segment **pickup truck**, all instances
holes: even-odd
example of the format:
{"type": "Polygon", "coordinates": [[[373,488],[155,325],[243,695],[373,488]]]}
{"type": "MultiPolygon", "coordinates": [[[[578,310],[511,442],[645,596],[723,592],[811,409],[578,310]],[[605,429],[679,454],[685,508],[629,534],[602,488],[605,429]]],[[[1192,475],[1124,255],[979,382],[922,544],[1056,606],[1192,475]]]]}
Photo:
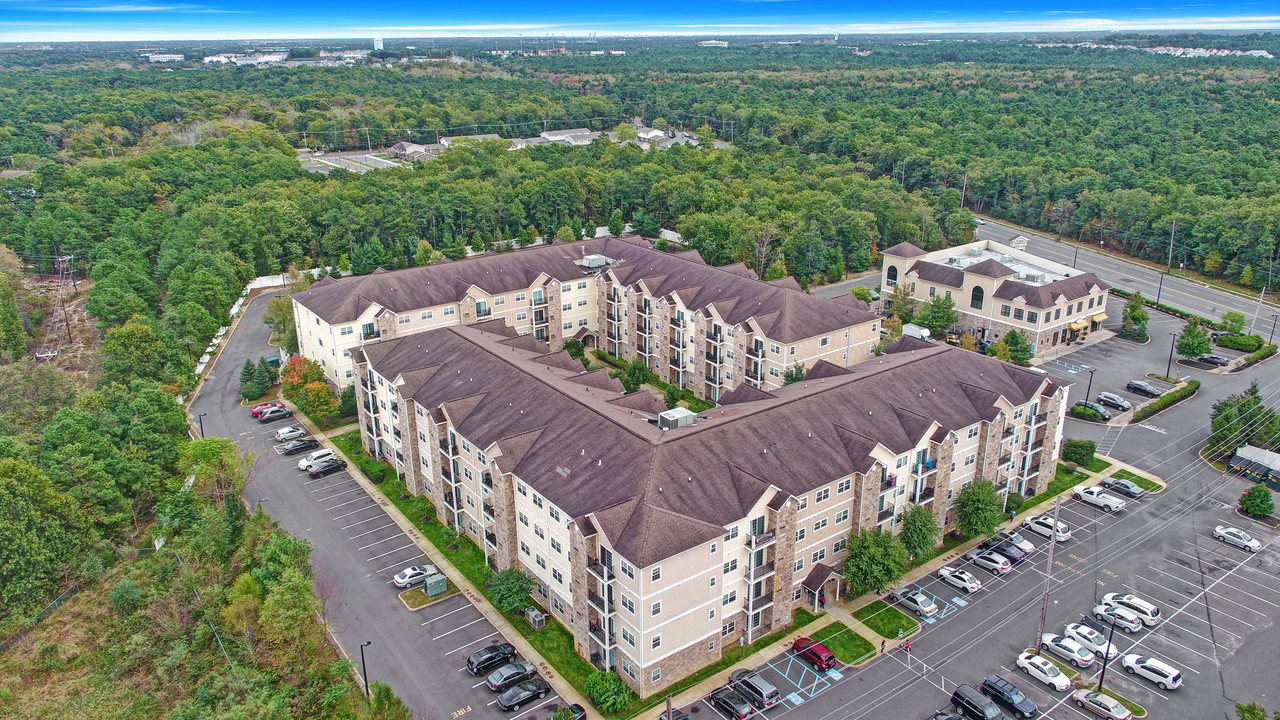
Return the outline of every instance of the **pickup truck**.
{"type": "Polygon", "coordinates": [[[1107,512],[1117,512],[1126,508],[1126,502],[1122,499],[1108,493],[1101,486],[1087,486],[1081,485],[1073,488],[1072,493],[1073,498],[1090,504],[1100,508],[1107,512]]]}

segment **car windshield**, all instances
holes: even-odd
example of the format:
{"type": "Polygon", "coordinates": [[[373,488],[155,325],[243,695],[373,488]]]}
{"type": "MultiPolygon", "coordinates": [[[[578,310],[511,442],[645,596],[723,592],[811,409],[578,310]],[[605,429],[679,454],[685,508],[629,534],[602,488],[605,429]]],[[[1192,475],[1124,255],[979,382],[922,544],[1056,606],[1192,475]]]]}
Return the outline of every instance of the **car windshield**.
{"type": "Polygon", "coordinates": [[[1046,662],[1040,666],[1042,671],[1046,676],[1051,678],[1056,677],[1062,673],[1056,666],[1051,663],[1046,662]]]}
{"type": "Polygon", "coordinates": [[[1009,694],[1011,701],[1015,703],[1020,702],[1025,699],[1025,695],[1020,690],[1016,688],[1012,688],[1009,694]]]}

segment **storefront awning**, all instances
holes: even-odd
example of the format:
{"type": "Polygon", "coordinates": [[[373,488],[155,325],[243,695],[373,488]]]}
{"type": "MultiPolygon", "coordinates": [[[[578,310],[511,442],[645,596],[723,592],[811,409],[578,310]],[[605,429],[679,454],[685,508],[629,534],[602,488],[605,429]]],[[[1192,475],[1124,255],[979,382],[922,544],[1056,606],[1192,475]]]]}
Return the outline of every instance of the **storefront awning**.
{"type": "Polygon", "coordinates": [[[1091,318],[1093,322],[1101,323],[1106,320],[1108,316],[1104,313],[1100,313],[1092,316],[1091,318]]]}
{"type": "Polygon", "coordinates": [[[1076,322],[1072,323],[1067,327],[1072,330],[1082,330],[1088,326],[1088,321],[1081,320],[1076,322]]]}

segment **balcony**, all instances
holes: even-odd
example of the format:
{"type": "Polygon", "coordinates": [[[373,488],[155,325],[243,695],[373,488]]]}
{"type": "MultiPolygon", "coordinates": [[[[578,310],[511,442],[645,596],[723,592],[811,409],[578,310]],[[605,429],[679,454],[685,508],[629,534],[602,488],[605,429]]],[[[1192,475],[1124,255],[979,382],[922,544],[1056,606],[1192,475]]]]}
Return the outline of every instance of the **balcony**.
{"type": "Polygon", "coordinates": [[[1012,453],[1005,455],[998,460],[998,466],[1004,466],[1012,461],[1012,453]]]}
{"type": "Polygon", "coordinates": [[[458,455],[458,447],[456,444],[452,444],[446,439],[441,439],[439,442],[439,447],[442,452],[451,457],[458,455]]]}
{"type": "Polygon", "coordinates": [[[487,502],[484,502],[482,505],[484,513],[492,520],[496,518],[494,506],[487,502]]]}
{"type": "Polygon", "coordinates": [[[444,497],[445,503],[447,507],[455,511],[460,510],[460,507],[456,506],[454,501],[455,495],[451,492],[445,492],[444,497]]]}
{"type": "Polygon", "coordinates": [[[776,535],[772,532],[767,532],[749,537],[748,545],[751,550],[761,549],[773,545],[776,541],[776,535]]]}
{"type": "Polygon", "coordinates": [[[720,381],[717,373],[713,371],[705,374],[705,378],[707,382],[713,385],[719,385],[720,381]]]}
{"type": "Polygon", "coordinates": [[[751,568],[749,577],[751,581],[761,580],[769,577],[775,574],[776,568],[774,562],[767,562],[751,568]]]}
{"type": "Polygon", "coordinates": [[[477,308],[476,317],[479,318],[484,318],[492,316],[493,312],[492,308],[485,307],[484,309],[477,308]]]}
{"type": "Polygon", "coordinates": [[[611,581],[616,576],[612,566],[603,566],[596,558],[591,558],[587,565],[587,571],[595,577],[599,579],[603,582],[611,581]]]}
{"type": "Polygon", "coordinates": [[[897,483],[897,478],[896,474],[890,473],[885,476],[885,477],[880,484],[880,492],[885,492],[895,487],[897,483]]]}
{"type": "Polygon", "coordinates": [[[1010,427],[1005,429],[1001,435],[1001,441],[1007,440],[1013,436],[1016,428],[1010,427]]]}
{"type": "Polygon", "coordinates": [[[531,302],[532,306],[537,307],[544,306],[548,303],[545,295],[535,294],[532,297],[531,302]]]}
{"type": "Polygon", "coordinates": [[[492,489],[493,487],[492,473],[487,471],[482,474],[482,485],[487,488],[492,489]]]}
{"type": "Polygon", "coordinates": [[[746,377],[750,380],[759,382],[762,378],[762,374],[758,367],[753,366],[746,369],[746,377]]]}
{"type": "Polygon", "coordinates": [[[1023,476],[1028,479],[1039,475],[1041,468],[1041,464],[1038,462],[1028,466],[1023,476]]]}
{"type": "Polygon", "coordinates": [[[683,328],[684,322],[674,317],[671,318],[669,318],[669,323],[671,327],[676,328],[683,328]]]}
{"type": "Polygon", "coordinates": [[[399,407],[398,402],[392,401],[390,404],[390,408],[392,412],[399,413],[399,407]]]}
{"type": "Polygon", "coordinates": [[[619,322],[622,316],[611,309],[606,312],[606,319],[612,322],[619,322]]]}
{"type": "Polygon", "coordinates": [[[707,334],[707,340],[712,343],[718,343],[722,342],[722,335],[718,332],[714,331],[707,334]]]}
{"type": "Polygon", "coordinates": [[[637,302],[635,307],[638,314],[647,316],[651,313],[651,309],[646,303],[642,302],[637,302]]]}
{"type": "Polygon", "coordinates": [[[672,356],[669,361],[669,367],[681,370],[686,369],[687,365],[686,362],[682,356],[672,356]]]}
{"type": "Polygon", "coordinates": [[[362,331],[362,339],[367,341],[368,340],[380,338],[381,334],[377,329],[373,331],[362,331]]]}
{"type": "Polygon", "coordinates": [[[360,382],[360,386],[367,392],[369,391],[370,387],[368,382],[366,378],[361,378],[360,382]]]}
{"type": "Polygon", "coordinates": [[[718,349],[713,349],[705,352],[705,358],[710,362],[714,364],[720,364],[721,360],[721,355],[718,349]]]}
{"type": "Polygon", "coordinates": [[[927,477],[935,473],[937,469],[935,460],[931,458],[921,463],[917,463],[913,465],[912,472],[912,476],[919,478],[927,477]]]}
{"type": "Polygon", "coordinates": [[[446,483],[451,484],[453,479],[450,471],[442,468],[441,473],[442,478],[446,483]]]}
{"type": "Polygon", "coordinates": [[[485,540],[487,544],[496,549],[497,545],[496,535],[494,533],[486,531],[485,534],[485,540]]]}
{"type": "Polygon", "coordinates": [[[588,604],[605,616],[613,613],[612,604],[596,593],[594,592],[588,592],[588,604]]]}
{"type": "Polygon", "coordinates": [[[533,319],[533,325],[546,325],[549,321],[547,313],[544,311],[535,311],[533,319]]]}
{"type": "Polygon", "coordinates": [[[1039,426],[1047,423],[1048,413],[1044,412],[1034,416],[1033,421],[1033,426],[1039,426]]]}
{"type": "Polygon", "coordinates": [[[598,625],[590,625],[589,634],[606,649],[613,648],[616,644],[615,634],[611,632],[607,633],[598,625]]]}
{"type": "Polygon", "coordinates": [[[1044,446],[1044,440],[1043,438],[1035,440],[1029,448],[1029,452],[1035,452],[1041,450],[1044,446]]]}
{"type": "Polygon", "coordinates": [[[926,487],[912,494],[911,499],[915,504],[922,504],[935,498],[935,489],[931,487],[926,487]]]}
{"type": "Polygon", "coordinates": [[[606,334],[607,338],[611,341],[620,341],[621,339],[620,334],[613,329],[609,329],[606,334]]]}
{"type": "Polygon", "coordinates": [[[772,593],[762,593],[762,595],[754,600],[750,599],[744,604],[744,608],[750,613],[761,611],[770,607],[773,605],[773,598],[772,593]]]}
{"type": "Polygon", "coordinates": [[[877,523],[881,523],[888,520],[894,516],[894,508],[890,507],[879,512],[878,515],[877,523]]]}
{"type": "Polygon", "coordinates": [[[674,347],[680,349],[684,349],[688,347],[688,343],[687,339],[682,338],[678,339],[674,337],[669,337],[669,344],[674,347]]]}
{"type": "Polygon", "coordinates": [[[747,348],[747,355],[751,357],[759,359],[763,357],[763,348],[753,345],[752,345],[747,348]]]}
{"type": "Polygon", "coordinates": [[[402,434],[398,427],[393,427],[392,433],[397,440],[402,440],[402,434]]]}

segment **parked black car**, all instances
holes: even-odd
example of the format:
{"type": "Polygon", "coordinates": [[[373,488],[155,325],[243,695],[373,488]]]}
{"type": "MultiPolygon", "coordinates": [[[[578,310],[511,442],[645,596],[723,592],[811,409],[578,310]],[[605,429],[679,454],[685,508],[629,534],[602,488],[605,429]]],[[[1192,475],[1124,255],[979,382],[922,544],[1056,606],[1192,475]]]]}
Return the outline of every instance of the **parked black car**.
{"type": "Polygon", "coordinates": [[[529,680],[516,685],[503,692],[497,699],[497,704],[503,711],[515,711],[523,704],[535,699],[544,698],[551,690],[549,684],[538,676],[529,680]]]}
{"type": "Polygon", "coordinates": [[[1129,381],[1126,385],[1126,390],[1130,392],[1152,398],[1158,398],[1164,393],[1149,383],[1139,380],[1129,381]]]}
{"type": "Polygon", "coordinates": [[[1145,491],[1140,487],[1130,480],[1111,477],[1106,477],[1100,483],[1101,486],[1119,495],[1135,499],[1141,498],[1145,495],[1145,491]]]}
{"type": "Polygon", "coordinates": [[[1038,706],[1032,701],[1018,688],[1008,681],[996,675],[988,676],[981,684],[980,690],[999,703],[1013,710],[1016,716],[1024,718],[1034,718],[1038,713],[1038,706]]]}
{"type": "Polygon", "coordinates": [[[731,674],[730,679],[736,691],[758,709],[763,710],[770,708],[780,702],[781,696],[777,688],[759,673],[744,669],[740,669],[731,674]]]}
{"type": "Polygon", "coordinates": [[[1219,355],[1214,355],[1205,355],[1198,358],[1198,362],[1218,366],[1220,367],[1230,365],[1230,360],[1229,359],[1219,355]]]}
{"type": "Polygon", "coordinates": [[[476,651],[468,658],[466,666],[469,673],[476,676],[486,673],[515,659],[516,653],[514,646],[508,643],[487,646],[476,651]]]}
{"type": "Polygon", "coordinates": [[[310,477],[317,478],[325,476],[332,473],[341,471],[346,469],[347,465],[346,461],[335,458],[331,458],[317,463],[310,468],[309,473],[310,477]]]}
{"type": "Polygon", "coordinates": [[[709,698],[710,702],[732,720],[743,720],[754,715],[756,711],[749,701],[744,698],[730,686],[724,686],[712,692],[709,698]]]}
{"type": "Polygon", "coordinates": [[[496,692],[502,692],[516,684],[537,677],[537,668],[533,663],[526,661],[519,661],[506,664],[493,671],[488,677],[486,683],[489,689],[496,692]]]}
{"type": "Polygon", "coordinates": [[[1025,558],[1026,554],[1022,549],[1011,543],[997,538],[993,538],[987,540],[980,544],[979,548],[983,550],[988,550],[1008,558],[1011,563],[1015,563],[1019,562],[1025,558]]]}
{"type": "Polygon", "coordinates": [[[282,454],[287,455],[291,455],[311,450],[320,447],[319,441],[314,438],[307,437],[299,439],[286,443],[282,449],[282,454]]]}

